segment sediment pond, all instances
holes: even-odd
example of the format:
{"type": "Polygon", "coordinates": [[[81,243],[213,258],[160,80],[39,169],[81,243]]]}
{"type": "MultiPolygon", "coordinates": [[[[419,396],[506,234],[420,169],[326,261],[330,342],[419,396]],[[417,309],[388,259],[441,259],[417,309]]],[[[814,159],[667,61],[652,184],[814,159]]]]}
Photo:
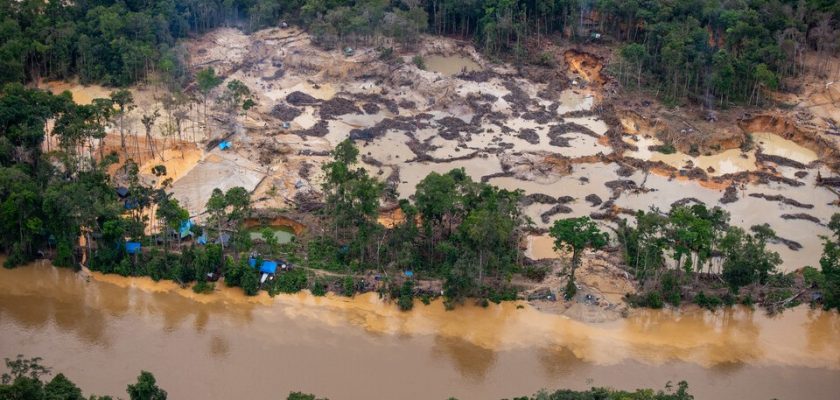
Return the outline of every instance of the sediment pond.
{"type": "Polygon", "coordinates": [[[840,386],[840,318],[837,314],[800,307],[774,317],[742,307],[713,313],[692,308],[681,311],[634,310],[628,318],[602,324],[588,324],[541,312],[526,304],[506,303],[482,308],[467,304],[447,312],[439,301],[404,314],[372,293],[353,297],[314,297],[308,294],[244,297],[238,289],[219,288],[213,295],[197,295],[172,283],[95,274],[90,277],[38,263],[12,270],[0,269],[0,352],[4,357],[39,356],[91,393],[120,394],[142,369],[152,371],[173,398],[233,399],[247,392],[252,399],[281,399],[291,390],[305,390],[336,399],[386,398],[421,399],[456,397],[462,399],[491,399],[532,393],[541,388],[586,388],[594,385],[620,388],[663,387],[667,381],[687,380],[697,399],[835,398],[840,386]]]}

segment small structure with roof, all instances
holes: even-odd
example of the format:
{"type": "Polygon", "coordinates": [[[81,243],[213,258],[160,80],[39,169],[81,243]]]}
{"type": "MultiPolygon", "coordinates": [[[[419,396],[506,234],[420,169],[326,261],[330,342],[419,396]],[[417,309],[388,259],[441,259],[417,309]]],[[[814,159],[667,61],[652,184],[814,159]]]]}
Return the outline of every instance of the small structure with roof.
{"type": "Polygon", "coordinates": [[[139,242],[126,242],[125,246],[127,254],[136,254],[140,253],[141,249],[141,243],[139,242]]]}

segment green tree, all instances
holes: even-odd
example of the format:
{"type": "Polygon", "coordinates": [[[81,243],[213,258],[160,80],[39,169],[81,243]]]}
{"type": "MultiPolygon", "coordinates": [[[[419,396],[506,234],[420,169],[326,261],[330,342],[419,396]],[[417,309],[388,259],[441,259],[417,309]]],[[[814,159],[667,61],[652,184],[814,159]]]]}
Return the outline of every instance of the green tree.
{"type": "Polygon", "coordinates": [[[581,255],[584,250],[589,249],[597,250],[605,246],[608,242],[608,237],[606,233],[600,231],[596,223],[588,217],[581,217],[556,220],[548,232],[555,242],[554,246],[556,250],[571,249],[572,253],[572,263],[567,286],[567,298],[572,297],[575,291],[574,281],[575,271],[579,264],[581,255]]]}
{"type": "Polygon", "coordinates": [[[116,114],[119,118],[118,122],[119,128],[121,148],[124,150],[126,149],[125,132],[125,126],[124,119],[127,112],[133,109],[134,100],[132,92],[126,89],[121,89],[110,93],[110,98],[112,102],[118,106],[119,110],[116,114]]]}
{"type": "Polygon", "coordinates": [[[141,371],[141,373],[138,377],[137,383],[127,385],[127,392],[131,400],[166,400],[167,396],[167,392],[157,386],[155,378],[152,373],[145,371],[141,371]]]}
{"type": "Polygon", "coordinates": [[[205,136],[209,138],[209,122],[207,110],[207,106],[209,102],[209,97],[213,89],[222,83],[222,78],[218,77],[212,67],[207,68],[199,71],[196,75],[196,80],[200,92],[202,96],[204,120],[205,136]]]}

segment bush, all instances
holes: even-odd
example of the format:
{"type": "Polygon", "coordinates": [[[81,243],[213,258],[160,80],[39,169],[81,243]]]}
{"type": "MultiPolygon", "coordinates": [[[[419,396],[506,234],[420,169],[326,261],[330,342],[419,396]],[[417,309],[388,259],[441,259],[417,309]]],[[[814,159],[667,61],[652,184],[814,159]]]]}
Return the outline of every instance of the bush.
{"type": "Polygon", "coordinates": [[[418,55],[415,55],[412,59],[412,61],[418,69],[425,70],[426,68],[425,61],[422,56],[418,55]]]}
{"type": "Polygon", "coordinates": [[[427,294],[423,294],[420,298],[420,299],[423,304],[428,306],[431,302],[431,297],[427,294]]]}
{"type": "Polygon", "coordinates": [[[300,269],[293,269],[276,275],[269,290],[269,294],[273,296],[279,293],[296,293],[307,287],[307,276],[304,270],[300,269]]]}
{"type": "Polygon", "coordinates": [[[320,278],[316,278],[311,288],[310,287],[311,293],[315,296],[325,296],[327,292],[327,286],[325,282],[320,278]]]}
{"type": "Polygon", "coordinates": [[[212,293],[215,289],[215,284],[211,282],[203,281],[205,280],[199,280],[192,288],[193,291],[198,294],[205,294],[212,293]]]}
{"type": "Polygon", "coordinates": [[[247,263],[247,260],[243,258],[239,263],[234,263],[229,257],[226,261],[226,266],[224,274],[224,280],[226,285],[230,287],[234,287],[241,286],[241,282],[242,278],[250,267],[247,263]]]}
{"type": "Polygon", "coordinates": [[[676,153],[676,149],[674,145],[670,143],[665,143],[665,144],[658,146],[657,146],[655,150],[661,153],[666,154],[672,154],[676,153]]]}
{"type": "Polygon", "coordinates": [[[127,258],[123,258],[116,267],[114,272],[120,275],[126,277],[131,275],[132,267],[130,260],[127,258]]]}
{"type": "Polygon", "coordinates": [[[352,276],[346,276],[342,281],[342,294],[347,297],[352,297],[356,292],[355,281],[352,276]]]}
{"type": "Polygon", "coordinates": [[[713,311],[722,306],[724,301],[716,295],[707,295],[701,291],[694,299],[694,303],[700,306],[709,310],[713,311]]]}
{"type": "Polygon", "coordinates": [[[259,292],[260,286],[260,274],[252,270],[248,269],[243,272],[240,282],[240,285],[244,292],[248,296],[255,296],[259,292]]]}
{"type": "Polygon", "coordinates": [[[528,265],[523,268],[523,275],[527,278],[534,281],[538,282],[542,282],[548,274],[550,272],[550,268],[546,266],[528,265]]]}
{"type": "Polygon", "coordinates": [[[405,311],[410,311],[413,307],[413,293],[414,281],[407,280],[402,285],[399,292],[398,303],[400,310],[405,311]]]}
{"type": "Polygon", "coordinates": [[[644,306],[649,308],[656,309],[660,309],[664,307],[664,302],[662,296],[660,292],[655,290],[647,293],[644,299],[644,306]]]}
{"type": "Polygon", "coordinates": [[[53,265],[61,267],[73,267],[73,259],[72,246],[65,241],[61,241],[57,244],[56,251],[56,256],[52,261],[53,265]]]}
{"type": "Polygon", "coordinates": [[[679,285],[679,275],[674,271],[668,271],[662,275],[660,282],[662,292],[667,302],[675,307],[680,305],[682,300],[681,291],[679,285]]]}

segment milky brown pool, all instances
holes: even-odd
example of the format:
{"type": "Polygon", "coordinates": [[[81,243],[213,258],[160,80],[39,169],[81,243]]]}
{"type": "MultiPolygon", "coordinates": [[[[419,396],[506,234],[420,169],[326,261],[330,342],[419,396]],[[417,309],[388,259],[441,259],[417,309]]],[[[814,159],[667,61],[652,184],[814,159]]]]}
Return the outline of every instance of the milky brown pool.
{"type": "Polygon", "coordinates": [[[333,297],[317,298],[307,294],[246,298],[236,289],[222,289],[209,296],[196,295],[166,282],[95,275],[90,278],[41,263],[12,270],[0,269],[0,357],[12,357],[18,353],[44,357],[46,363],[69,376],[89,392],[120,395],[141,369],[152,371],[173,399],[283,398],[290,389],[315,392],[333,399],[431,399],[455,396],[461,399],[498,398],[532,393],[541,388],[586,388],[596,384],[620,388],[661,387],[668,381],[688,380],[698,399],[834,398],[840,387],[840,318],[835,314],[801,307],[774,318],[743,308],[713,313],[698,311],[635,311],[629,318],[606,324],[585,324],[509,302],[484,309],[467,304],[447,313],[438,301],[405,314],[371,294],[351,298],[333,297]]]}

